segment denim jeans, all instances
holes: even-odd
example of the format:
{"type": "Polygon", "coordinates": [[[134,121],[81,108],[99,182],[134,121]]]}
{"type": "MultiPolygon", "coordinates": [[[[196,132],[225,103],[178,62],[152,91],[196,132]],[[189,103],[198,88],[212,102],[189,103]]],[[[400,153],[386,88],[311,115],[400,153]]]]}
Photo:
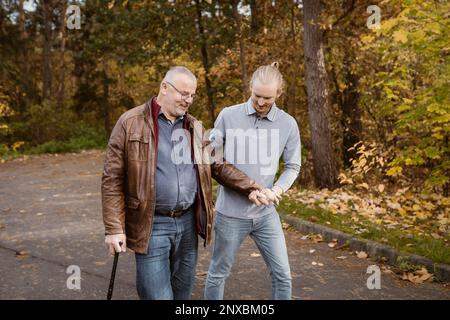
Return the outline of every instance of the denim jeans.
{"type": "Polygon", "coordinates": [[[225,282],[229,275],[236,255],[243,240],[249,235],[255,242],[270,272],[272,280],[272,299],[277,300],[291,300],[292,283],[286,245],[281,223],[279,215],[275,212],[253,219],[244,219],[226,216],[219,213],[216,216],[214,229],[215,233],[213,256],[210,264],[205,286],[204,298],[208,300],[219,300],[223,299],[225,282]]]}
{"type": "Polygon", "coordinates": [[[154,215],[152,234],[150,240],[150,246],[147,254],[135,254],[136,262],[136,283],[138,294],[140,299],[163,300],[185,300],[190,299],[195,281],[198,250],[198,239],[195,230],[194,214],[192,209],[177,219],[166,216],[154,215]]]}

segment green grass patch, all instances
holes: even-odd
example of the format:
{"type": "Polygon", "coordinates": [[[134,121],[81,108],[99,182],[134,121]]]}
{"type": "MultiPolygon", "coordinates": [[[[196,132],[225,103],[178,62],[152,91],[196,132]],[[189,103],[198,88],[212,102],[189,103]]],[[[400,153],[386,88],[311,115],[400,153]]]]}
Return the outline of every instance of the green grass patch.
{"type": "Polygon", "coordinates": [[[65,140],[52,140],[36,146],[30,146],[26,144],[16,150],[12,149],[0,144],[0,158],[7,160],[27,155],[34,155],[50,153],[60,153],[77,152],[82,150],[97,149],[103,149],[107,146],[107,141],[104,133],[91,128],[84,127],[74,136],[65,140]]]}
{"type": "MultiPolygon", "coordinates": [[[[288,199],[283,199],[278,208],[279,212],[292,214],[302,219],[320,224],[352,235],[358,238],[371,240],[389,245],[401,252],[415,254],[426,257],[432,260],[436,263],[441,263],[450,264],[450,252],[449,239],[436,239],[425,234],[419,234],[410,230],[404,230],[399,227],[391,228],[376,224],[366,220],[358,215],[359,222],[353,222],[351,214],[334,214],[320,208],[310,208],[298,202],[288,199]]],[[[433,232],[431,229],[429,233],[433,232]]]]}

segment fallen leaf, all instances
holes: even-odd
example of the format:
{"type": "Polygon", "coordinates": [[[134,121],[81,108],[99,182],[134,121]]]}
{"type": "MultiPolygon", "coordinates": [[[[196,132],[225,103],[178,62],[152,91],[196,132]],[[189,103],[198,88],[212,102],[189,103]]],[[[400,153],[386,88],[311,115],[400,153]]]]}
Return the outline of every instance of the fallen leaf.
{"type": "Polygon", "coordinates": [[[433,275],[429,273],[427,269],[423,267],[419,270],[415,270],[417,271],[407,273],[403,273],[403,274],[401,278],[403,280],[409,281],[416,284],[421,284],[426,281],[432,281],[433,279],[433,275]]]}
{"type": "Polygon", "coordinates": [[[19,251],[16,251],[16,257],[19,258],[25,258],[29,256],[29,251],[23,250],[19,251]]]}
{"type": "Polygon", "coordinates": [[[364,259],[368,257],[368,254],[366,252],[362,251],[356,251],[357,257],[361,259],[364,259]]]}
{"type": "Polygon", "coordinates": [[[312,249],[308,251],[310,252],[308,253],[313,253],[317,250],[314,249],[312,249]]]}
{"type": "Polygon", "coordinates": [[[262,255],[258,253],[251,253],[250,256],[253,257],[259,257],[262,255]]]}
{"type": "Polygon", "coordinates": [[[358,184],[357,187],[361,187],[367,190],[369,190],[369,187],[367,183],[360,183],[362,184],[358,184]]]}
{"type": "Polygon", "coordinates": [[[317,262],[313,261],[312,264],[312,265],[316,266],[314,265],[317,265],[317,262]]]}
{"type": "Polygon", "coordinates": [[[313,242],[318,243],[323,242],[323,239],[321,235],[319,234],[314,234],[310,236],[310,238],[313,242]]]}
{"type": "Polygon", "coordinates": [[[196,276],[206,276],[207,274],[207,272],[201,271],[199,272],[198,273],[197,271],[196,276]]]}
{"type": "Polygon", "coordinates": [[[338,259],[343,259],[341,260],[348,258],[345,256],[339,256],[335,258],[338,259]]]}
{"type": "Polygon", "coordinates": [[[331,249],[332,248],[336,247],[337,243],[335,242],[332,242],[328,243],[328,245],[331,249]]]}

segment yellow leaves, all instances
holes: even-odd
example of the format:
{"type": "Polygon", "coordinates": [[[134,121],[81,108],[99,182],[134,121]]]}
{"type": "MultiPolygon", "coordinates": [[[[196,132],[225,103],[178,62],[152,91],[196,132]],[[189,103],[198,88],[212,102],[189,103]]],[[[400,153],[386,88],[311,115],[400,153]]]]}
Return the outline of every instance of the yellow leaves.
{"type": "Polygon", "coordinates": [[[361,42],[365,44],[372,43],[374,40],[376,38],[370,35],[364,35],[362,36],[361,37],[361,42]]]}
{"type": "Polygon", "coordinates": [[[0,100],[0,117],[4,117],[11,116],[15,114],[14,112],[7,104],[3,103],[0,100]]]}
{"type": "Polygon", "coordinates": [[[404,29],[399,29],[393,33],[393,37],[394,41],[404,43],[406,43],[408,39],[407,40],[407,35],[408,35],[407,31],[403,30],[404,29]]]}
{"type": "Polygon", "coordinates": [[[403,102],[408,105],[412,104],[413,102],[413,100],[405,98],[402,98],[403,102]]]}
{"type": "Polygon", "coordinates": [[[450,224],[450,219],[446,217],[445,216],[444,214],[440,214],[439,216],[438,214],[437,220],[438,218],[437,222],[441,225],[445,226],[449,224],[450,224]]]}
{"type": "Polygon", "coordinates": [[[14,152],[23,145],[26,143],[23,141],[18,141],[14,143],[11,147],[11,148],[14,152]]]}
{"type": "Polygon", "coordinates": [[[369,187],[367,183],[360,183],[362,184],[358,184],[357,187],[361,189],[362,188],[367,189],[365,190],[369,190],[369,187]]]}
{"type": "Polygon", "coordinates": [[[401,216],[406,216],[407,215],[407,211],[406,210],[402,208],[398,208],[398,211],[401,216]]]}
{"type": "Polygon", "coordinates": [[[108,9],[110,10],[114,7],[115,3],[115,0],[113,0],[109,2],[108,5],[108,9]]]}
{"type": "Polygon", "coordinates": [[[347,177],[344,173],[340,173],[338,177],[340,184],[344,184],[342,185],[349,184],[353,184],[353,182],[352,178],[347,178],[347,177]]]}
{"type": "Polygon", "coordinates": [[[381,29],[384,31],[389,31],[390,29],[398,24],[398,19],[394,18],[391,19],[383,20],[381,24],[381,29]]]}
{"type": "MultiPolygon", "coordinates": [[[[387,192],[387,187],[383,184],[375,184],[374,187],[367,183],[365,187],[361,186],[357,191],[349,186],[345,189],[325,190],[305,190],[288,192],[287,197],[311,208],[321,208],[336,215],[346,215],[355,233],[360,234],[367,232],[364,228],[366,223],[371,223],[382,228],[410,230],[416,232],[422,232],[428,236],[433,232],[442,235],[450,232],[450,198],[435,194],[423,195],[410,187],[399,188],[394,194],[387,192]]],[[[344,174],[340,178],[348,178],[344,174]]],[[[315,240],[322,241],[321,237],[315,240]]],[[[312,222],[318,222],[317,218],[312,222]]]]}
{"type": "Polygon", "coordinates": [[[432,214],[430,212],[426,211],[419,211],[415,213],[415,216],[420,220],[425,220],[432,216],[432,214]]]}
{"type": "Polygon", "coordinates": [[[395,177],[401,174],[403,170],[403,168],[399,166],[394,166],[392,167],[385,173],[389,176],[395,177]]]}

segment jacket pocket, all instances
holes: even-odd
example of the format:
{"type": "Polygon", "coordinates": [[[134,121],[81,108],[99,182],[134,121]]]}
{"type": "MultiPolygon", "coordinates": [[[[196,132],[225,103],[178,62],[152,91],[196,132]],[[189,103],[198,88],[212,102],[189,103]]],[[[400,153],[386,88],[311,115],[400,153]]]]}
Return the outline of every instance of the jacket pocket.
{"type": "Polygon", "coordinates": [[[136,210],[138,209],[140,204],[140,200],[136,198],[129,196],[127,196],[126,199],[126,204],[127,208],[134,210],[136,210]]]}
{"type": "Polygon", "coordinates": [[[130,160],[143,161],[147,161],[148,159],[149,145],[149,137],[140,133],[132,133],[129,138],[128,141],[128,156],[130,160]]]}

